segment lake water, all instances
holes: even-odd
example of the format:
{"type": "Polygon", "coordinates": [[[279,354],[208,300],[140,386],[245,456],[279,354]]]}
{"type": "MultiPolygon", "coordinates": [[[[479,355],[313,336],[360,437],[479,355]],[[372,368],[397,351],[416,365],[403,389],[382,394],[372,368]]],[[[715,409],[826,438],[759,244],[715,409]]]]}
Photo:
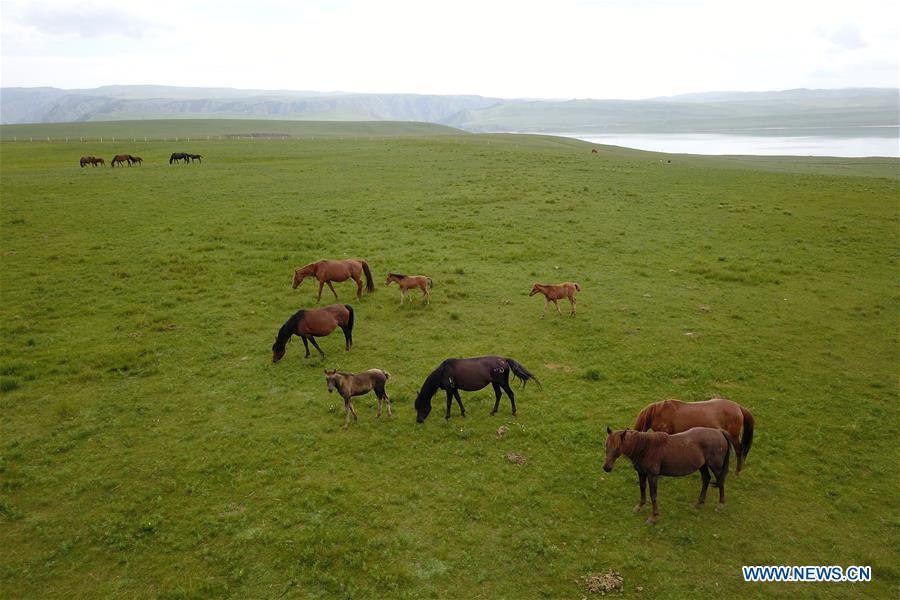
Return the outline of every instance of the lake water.
{"type": "Polygon", "coordinates": [[[804,136],[705,134],[586,134],[568,133],[559,135],[580,139],[593,143],[675,154],[728,155],[831,156],[836,157],[900,157],[900,130],[894,129],[893,135],[867,136],[804,136]]]}

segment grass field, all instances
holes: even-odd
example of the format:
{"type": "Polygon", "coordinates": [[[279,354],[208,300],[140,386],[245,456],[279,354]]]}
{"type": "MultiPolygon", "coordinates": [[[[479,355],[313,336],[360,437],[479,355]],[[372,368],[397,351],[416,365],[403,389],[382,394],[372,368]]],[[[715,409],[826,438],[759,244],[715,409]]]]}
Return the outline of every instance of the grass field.
{"type": "Polygon", "coordinates": [[[612,149],[541,136],[459,135],[355,138],[342,134],[312,139],[123,143],[3,143],[0,176],[2,376],[1,591],[5,598],[155,597],[164,598],[582,598],[588,595],[581,577],[611,568],[622,574],[627,597],[898,597],[898,486],[898,160],[708,159],[612,149]],[[664,398],[699,400],[718,394],[753,410],[758,430],[745,471],[729,478],[727,510],[693,509],[700,476],[660,481],[660,523],[652,528],[630,510],[639,496],[635,473],[623,459],[609,475],[601,471],[605,426],[628,427],[644,404],[664,398]],[[293,312],[316,302],[312,283],[290,289],[292,268],[323,258],[364,257],[372,264],[379,290],[357,302],[346,283],[337,292],[356,308],[355,347],[346,354],[340,333],[319,341],[328,358],[305,360],[298,340],[274,366],[270,348],[279,327],[293,312]],[[463,395],[468,417],[443,420],[440,396],[427,423],[417,426],[412,401],[424,377],[444,358],[490,353],[517,358],[543,382],[517,392],[518,418],[512,418],[507,400],[493,418],[491,390],[463,395]],[[325,391],[324,368],[389,370],[395,417],[375,420],[373,395],[356,401],[360,421],[344,433],[340,398],[325,391]],[[745,584],[740,565],[872,565],[869,584],[745,584]],[[579,316],[539,318],[543,300],[526,296],[533,281],[579,281],[579,316]],[[427,274],[434,279],[431,305],[400,305],[397,289],[382,286],[387,270],[427,274]],[[124,152],[144,156],[144,167],[79,169],[78,156],[124,152]],[[204,154],[203,165],[167,165],[173,150],[204,154]],[[506,460],[509,451],[525,457],[522,466],[506,460]]]}

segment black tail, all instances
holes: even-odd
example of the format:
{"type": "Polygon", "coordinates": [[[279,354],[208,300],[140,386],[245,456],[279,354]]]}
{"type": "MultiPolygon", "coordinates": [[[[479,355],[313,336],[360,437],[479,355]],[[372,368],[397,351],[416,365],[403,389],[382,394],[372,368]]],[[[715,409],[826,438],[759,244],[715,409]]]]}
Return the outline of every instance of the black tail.
{"type": "Polygon", "coordinates": [[[352,332],[354,324],[354,310],[351,305],[344,305],[349,313],[348,321],[344,329],[345,336],[346,340],[346,347],[348,351],[352,346],[352,332]]]}
{"type": "Polygon", "coordinates": [[[509,358],[504,359],[507,361],[514,376],[523,381],[523,388],[528,380],[534,380],[540,389],[543,389],[538,379],[522,365],[513,359],[509,358]]]}
{"type": "Polygon", "coordinates": [[[374,283],[370,269],[368,263],[364,260],[359,262],[361,262],[364,273],[366,280],[366,288],[368,292],[373,292],[375,289],[374,283]]]}
{"type": "Polygon", "coordinates": [[[753,416],[748,410],[741,406],[741,410],[743,418],[743,433],[741,438],[742,454],[739,461],[739,466],[743,467],[744,465],[752,443],[754,430],[755,421],[753,416]]]}
{"type": "Polygon", "coordinates": [[[731,451],[733,444],[732,436],[725,430],[721,430],[726,440],[726,453],[724,458],[721,476],[718,478],[716,487],[720,487],[724,482],[726,475],[728,474],[731,451]]]}

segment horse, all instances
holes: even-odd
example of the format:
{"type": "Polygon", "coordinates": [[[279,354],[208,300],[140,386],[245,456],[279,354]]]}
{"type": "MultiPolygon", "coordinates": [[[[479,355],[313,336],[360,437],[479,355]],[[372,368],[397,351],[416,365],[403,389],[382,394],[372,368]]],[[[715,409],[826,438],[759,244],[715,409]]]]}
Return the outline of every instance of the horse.
{"type": "Polygon", "coordinates": [[[355,422],[358,418],[352,403],[352,397],[364,395],[374,389],[377,400],[377,417],[381,416],[383,402],[386,403],[389,416],[392,416],[391,404],[384,388],[390,374],[384,370],[375,368],[357,374],[326,369],[324,371],[329,394],[336,389],[344,400],[345,420],[343,428],[347,429],[351,412],[355,422]]]}
{"type": "Polygon", "coordinates": [[[196,161],[201,163],[202,165],[202,155],[196,154],[187,154],[187,157],[186,162],[190,161],[191,162],[196,161]]]}
{"type": "Polygon", "coordinates": [[[558,284],[546,284],[534,283],[529,296],[530,297],[541,292],[545,297],[545,303],[541,318],[544,318],[547,307],[551,301],[555,304],[558,314],[562,314],[557,301],[565,297],[570,301],[571,307],[571,315],[575,317],[576,311],[576,307],[575,292],[580,292],[581,288],[579,284],[574,282],[565,282],[558,284]]]}
{"type": "Polygon", "coordinates": [[[317,302],[321,300],[323,287],[326,283],[333,293],[337,301],[338,296],[331,282],[342,282],[352,278],[357,283],[357,298],[361,299],[362,284],[360,275],[365,274],[367,292],[373,292],[375,288],[370,269],[368,263],[364,260],[347,259],[345,260],[323,260],[309,264],[294,270],[292,288],[296,289],[307,276],[315,276],[319,283],[317,302]]]}
{"type": "Polygon", "coordinates": [[[423,423],[431,411],[431,399],[439,389],[445,389],[447,398],[446,420],[450,418],[452,402],[454,396],[460,409],[461,416],[465,418],[465,411],[458,390],[477,391],[491,384],[494,390],[496,399],[491,415],[498,411],[501,395],[501,387],[511,401],[512,415],[516,416],[515,396],[509,385],[510,372],[523,382],[523,389],[528,380],[534,380],[540,389],[541,385],[534,375],[514,359],[495,356],[485,356],[464,359],[446,359],[426,378],[415,401],[418,423],[423,423]]]}
{"type": "Polygon", "coordinates": [[[115,167],[117,164],[121,166],[123,164],[127,162],[130,167],[131,165],[130,155],[126,154],[120,154],[113,157],[111,161],[111,167],[115,167]]]}
{"type": "Polygon", "coordinates": [[[591,151],[592,154],[597,154],[599,153],[598,149],[594,148],[591,151]]]}
{"type": "Polygon", "coordinates": [[[649,480],[652,513],[645,523],[654,524],[658,518],[657,485],[659,476],[684,476],[700,470],[702,481],[701,492],[695,505],[697,509],[704,504],[711,471],[716,478],[715,487],[719,488],[719,503],[716,508],[716,512],[722,511],[725,503],[725,481],[728,471],[730,451],[733,439],[728,432],[720,429],[701,427],[692,428],[684,432],[672,435],[660,432],[640,432],[629,430],[613,431],[607,426],[606,460],[603,466],[604,471],[611,472],[616,459],[623,454],[630,459],[639,476],[640,502],[634,508],[634,512],[639,512],[646,503],[645,487],[649,480]]]}
{"type": "Polygon", "coordinates": [[[169,160],[170,165],[176,162],[183,160],[186,165],[189,161],[189,155],[185,153],[179,153],[172,153],[169,160]]]}
{"type": "Polygon", "coordinates": [[[401,274],[389,273],[385,285],[387,286],[396,281],[400,289],[400,304],[402,305],[405,299],[408,295],[409,290],[413,288],[419,288],[423,294],[423,303],[430,303],[428,288],[434,287],[431,278],[424,276],[409,276],[401,274]]]}
{"type": "Polygon", "coordinates": [[[128,156],[129,164],[133,164],[136,163],[142,166],[143,159],[142,158],[137,156],[130,155],[128,156]]]}
{"type": "Polygon", "coordinates": [[[736,472],[740,472],[744,465],[752,443],[755,422],[752,413],[738,403],[726,399],[714,398],[706,401],[696,402],[685,402],[678,400],[665,400],[650,404],[639,413],[633,428],[638,431],[653,431],[674,434],[682,432],[694,427],[709,427],[722,429],[728,432],[731,436],[737,461],[736,472]],[[740,435],[743,428],[743,436],[740,435]]]}
{"type": "Polygon", "coordinates": [[[89,164],[95,166],[96,166],[95,161],[94,163],[95,159],[93,156],[82,156],[80,159],[80,166],[82,169],[85,165],[89,164]]]}
{"type": "Polygon", "coordinates": [[[306,351],[305,358],[310,357],[309,341],[324,359],[325,355],[314,338],[329,335],[339,326],[345,335],[345,348],[348,352],[352,346],[352,331],[354,323],[354,311],[350,305],[335,304],[321,309],[301,309],[289,318],[280,329],[272,347],[273,355],[273,363],[277,363],[285,355],[287,343],[293,335],[298,335],[303,341],[306,351]]]}

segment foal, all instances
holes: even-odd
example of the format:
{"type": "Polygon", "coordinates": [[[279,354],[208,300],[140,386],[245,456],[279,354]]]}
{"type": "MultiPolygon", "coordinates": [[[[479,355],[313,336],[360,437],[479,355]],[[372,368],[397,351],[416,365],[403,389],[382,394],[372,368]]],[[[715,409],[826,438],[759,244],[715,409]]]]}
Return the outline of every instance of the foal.
{"type": "Polygon", "coordinates": [[[575,292],[580,292],[581,288],[578,283],[570,282],[566,282],[558,284],[545,284],[535,283],[529,295],[529,297],[541,292],[545,297],[545,303],[541,318],[544,318],[547,306],[552,301],[555,305],[558,313],[562,315],[557,301],[563,298],[568,298],[572,307],[571,314],[574,317],[576,313],[576,307],[575,292]]]}
{"type": "Polygon", "coordinates": [[[653,525],[658,518],[657,495],[658,476],[684,476],[700,470],[702,479],[701,491],[695,506],[699,508],[704,504],[711,471],[716,478],[716,485],[719,489],[719,502],[716,512],[724,508],[725,498],[724,482],[728,472],[730,451],[732,440],[730,434],[724,430],[704,427],[696,427],[681,433],[672,435],[660,432],[639,432],[631,430],[613,431],[607,426],[606,460],[603,466],[604,471],[611,472],[616,459],[623,454],[630,459],[639,476],[640,501],[633,511],[639,512],[646,503],[645,489],[648,480],[653,512],[646,522],[653,525]]]}
{"type": "Polygon", "coordinates": [[[371,369],[357,374],[325,369],[325,376],[329,393],[337,389],[344,400],[345,422],[342,429],[348,429],[350,414],[357,420],[357,415],[352,404],[352,397],[364,395],[374,389],[378,401],[377,416],[381,416],[382,402],[386,403],[389,416],[392,416],[391,404],[385,390],[385,384],[390,375],[386,371],[379,369],[371,369]]]}
{"type": "Polygon", "coordinates": [[[401,306],[408,295],[409,290],[413,288],[419,288],[423,294],[423,303],[430,303],[430,298],[428,290],[433,285],[431,278],[424,276],[410,276],[394,273],[389,273],[386,282],[386,286],[393,282],[397,283],[400,289],[401,297],[400,302],[401,306]]]}

